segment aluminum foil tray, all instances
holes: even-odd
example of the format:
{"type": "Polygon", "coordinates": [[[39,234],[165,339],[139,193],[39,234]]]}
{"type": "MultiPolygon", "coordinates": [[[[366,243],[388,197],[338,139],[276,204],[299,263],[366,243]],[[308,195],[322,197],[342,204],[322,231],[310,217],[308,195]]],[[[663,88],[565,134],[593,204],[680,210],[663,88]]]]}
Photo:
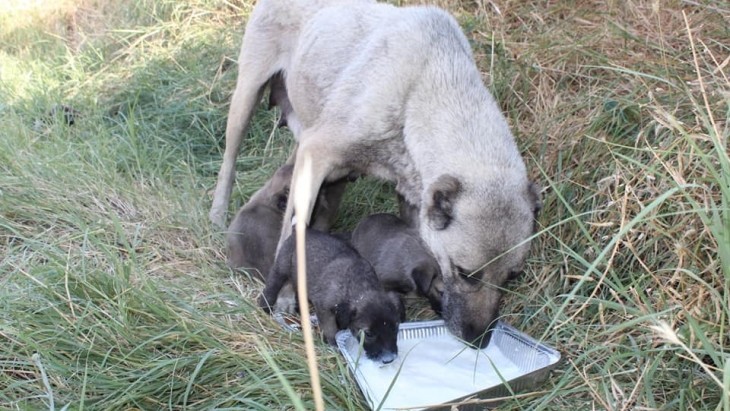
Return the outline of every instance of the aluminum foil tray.
{"type": "MultiPolygon", "coordinates": [[[[463,402],[470,399],[485,399],[509,396],[511,392],[530,390],[546,380],[550,371],[561,359],[560,353],[503,322],[498,323],[486,348],[479,350],[472,349],[450,334],[442,320],[401,323],[398,338],[398,358],[392,363],[385,365],[368,360],[362,351],[359,341],[348,330],[337,333],[336,342],[372,410],[406,409],[450,410],[450,403],[463,402]]],[[[459,405],[459,410],[484,409],[485,403],[470,405],[459,405]]]]}

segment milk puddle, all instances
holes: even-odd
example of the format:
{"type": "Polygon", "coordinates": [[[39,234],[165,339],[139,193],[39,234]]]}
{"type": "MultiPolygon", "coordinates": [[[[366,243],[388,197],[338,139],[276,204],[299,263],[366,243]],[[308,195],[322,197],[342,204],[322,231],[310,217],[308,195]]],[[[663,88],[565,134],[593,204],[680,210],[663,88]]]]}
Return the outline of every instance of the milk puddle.
{"type": "MultiPolygon", "coordinates": [[[[384,365],[368,360],[364,355],[360,356],[357,366],[365,378],[374,410],[380,404],[393,379],[399,374],[381,410],[396,409],[402,407],[430,406],[446,402],[489,388],[518,377],[524,374],[517,366],[505,357],[499,348],[492,342],[487,348],[480,350],[470,349],[449,334],[425,339],[407,339],[398,341],[398,357],[392,364],[384,365]]],[[[357,358],[357,352],[353,352],[353,357],[357,358]]]]}

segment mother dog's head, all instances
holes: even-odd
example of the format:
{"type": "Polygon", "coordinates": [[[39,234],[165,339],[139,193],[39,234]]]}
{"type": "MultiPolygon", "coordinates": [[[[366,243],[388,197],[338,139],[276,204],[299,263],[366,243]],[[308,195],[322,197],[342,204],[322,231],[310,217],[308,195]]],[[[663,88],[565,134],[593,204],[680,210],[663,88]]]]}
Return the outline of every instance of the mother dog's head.
{"type": "Polygon", "coordinates": [[[541,206],[539,191],[536,185],[525,178],[517,178],[513,175],[495,176],[488,180],[476,181],[443,174],[425,190],[419,217],[421,235],[436,257],[443,273],[444,287],[442,314],[450,331],[464,340],[480,347],[485,347],[491,336],[491,330],[497,321],[502,293],[501,289],[507,282],[520,274],[529,250],[529,239],[535,231],[535,217],[541,206]]]}

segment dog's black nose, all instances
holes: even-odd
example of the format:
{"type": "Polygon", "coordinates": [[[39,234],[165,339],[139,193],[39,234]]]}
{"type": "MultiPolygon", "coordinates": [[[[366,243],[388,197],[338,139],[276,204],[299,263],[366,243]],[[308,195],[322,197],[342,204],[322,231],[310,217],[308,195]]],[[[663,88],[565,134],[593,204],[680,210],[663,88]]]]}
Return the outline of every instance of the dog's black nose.
{"type": "Polygon", "coordinates": [[[492,329],[483,330],[479,330],[472,326],[466,325],[463,330],[462,337],[464,341],[465,341],[474,347],[479,349],[484,348],[487,346],[491,338],[492,333],[492,329]]]}

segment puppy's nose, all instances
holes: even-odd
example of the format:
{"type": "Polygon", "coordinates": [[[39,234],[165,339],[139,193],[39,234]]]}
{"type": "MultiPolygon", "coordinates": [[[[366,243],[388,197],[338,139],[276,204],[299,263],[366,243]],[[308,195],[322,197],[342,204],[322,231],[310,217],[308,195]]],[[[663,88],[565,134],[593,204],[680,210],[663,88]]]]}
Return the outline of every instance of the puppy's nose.
{"type": "Polygon", "coordinates": [[[380,361],[384,364],[388,364],[394,361],[397,356],[398,355],[392,352],[384,352],[380,357],[380,361]]]}

